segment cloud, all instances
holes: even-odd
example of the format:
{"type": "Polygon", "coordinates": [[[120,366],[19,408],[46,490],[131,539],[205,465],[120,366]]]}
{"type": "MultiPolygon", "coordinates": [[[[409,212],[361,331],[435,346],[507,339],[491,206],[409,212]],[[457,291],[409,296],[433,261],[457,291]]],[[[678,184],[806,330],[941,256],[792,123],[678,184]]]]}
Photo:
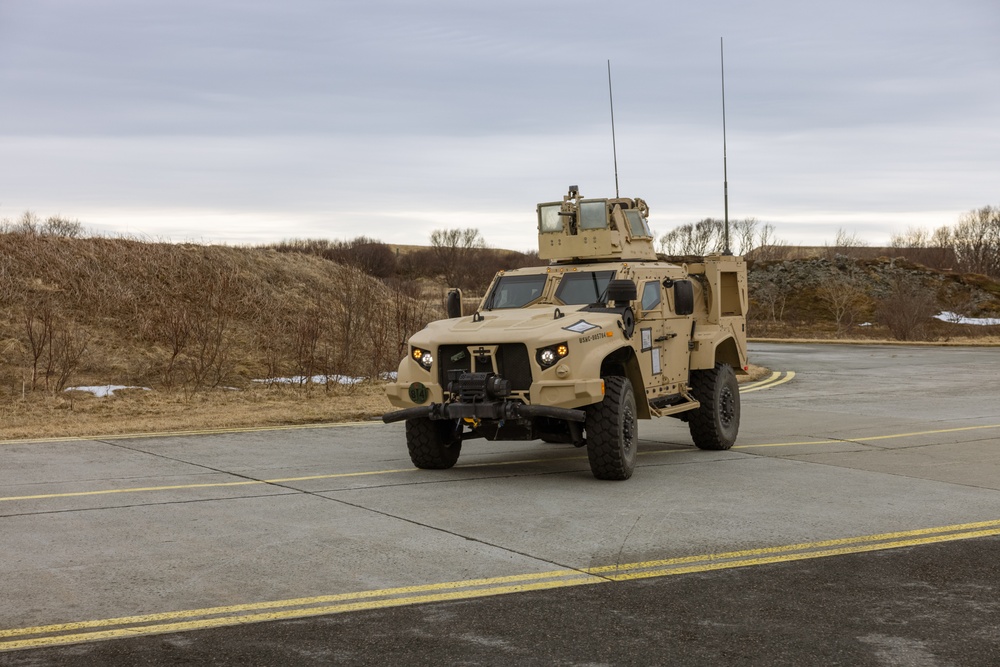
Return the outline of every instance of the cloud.
{"type": "Polygon", "coordinates": [[[721,213],[721,125],[718,36],[725,35],[731,213],[797,226],[788,233],[825,229],[830,216],[860,225],[861,236],[887,236],[891,217],[904,227],[919,219],[949,223],[963,210],[993,202],[1000,173],[994,153],[1000,109],[1000,13],[986,0],[811,4],[787,1],[674,5],[654,2],[510,2],[500,6],[461,2],[271,2],[243,0],[149,2],[40,0],[0,6],[0,83],[9,102],[0,107],[0,217],[13,217],[26,208],[76,217],[110,228],[125,218],[159,236],[234,240],[314,235],[378,235],[397,242],[446,224],[466,227],[473,220],[496,246],[531,247],[536,201],[558,199],[572,182],[594,197],[613,193],[606,67],[612,60],[621,193],[648,199],[656,229],[721,213]]]}

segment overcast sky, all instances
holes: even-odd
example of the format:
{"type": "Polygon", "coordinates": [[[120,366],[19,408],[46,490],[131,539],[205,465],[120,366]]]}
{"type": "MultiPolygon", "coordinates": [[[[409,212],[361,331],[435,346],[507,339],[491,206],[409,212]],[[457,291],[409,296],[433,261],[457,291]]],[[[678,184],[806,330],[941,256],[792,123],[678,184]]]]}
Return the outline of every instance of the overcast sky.
{"type": "Polygon", "coordinates": [[[364,234],[387,242],[426,244],[432,229],[476,226],[492,246],[530,250],[535,244],[535,203],[560,199],[571,183],[589,197],[615,196],[606,61],[611,61],[621,195],[647,199],[652,229],[662,234],[678,224],[723,215],[723,178],[720,37],[725,39],[730,216],[772,222],[787,243],[823,244],[843,228],[877,245],[909,227],[952,224],[964,210],[1000,203],[1000,7],[998,0],[783,0],[679,2],[505,0],[493,3],[457,0],[343,2],[299,0],[0,0],[0,218],[15,219],[27,210],[79,220],[92,230],[179,241],[257,243],[292,238],[352,238],[364,234]]]}

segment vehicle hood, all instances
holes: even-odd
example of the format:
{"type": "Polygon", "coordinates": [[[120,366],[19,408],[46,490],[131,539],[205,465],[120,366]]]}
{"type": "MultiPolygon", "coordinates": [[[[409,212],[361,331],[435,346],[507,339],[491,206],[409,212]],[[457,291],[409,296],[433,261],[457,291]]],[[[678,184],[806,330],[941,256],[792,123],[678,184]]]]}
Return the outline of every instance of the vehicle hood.
{"type": "Polygon", "coordinates": [[[612,312],[597,312],[584,310],[585,306],[548,306],[522,309],[485,311],[472,315],[432,322],[412,337],[411,342],[418,344],[425,342],[448,343],[491,343],[537,341],[557,342],[556,338],[563,338],[603,330],[617,330],[617,322],[620,318],[619,314],[612,312]]]}

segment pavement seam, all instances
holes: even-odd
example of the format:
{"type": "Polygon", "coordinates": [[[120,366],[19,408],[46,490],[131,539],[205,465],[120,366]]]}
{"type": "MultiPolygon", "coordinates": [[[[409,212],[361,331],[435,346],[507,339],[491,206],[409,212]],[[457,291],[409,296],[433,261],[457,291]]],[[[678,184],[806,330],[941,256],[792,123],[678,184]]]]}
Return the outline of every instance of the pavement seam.
{"type": "Polygon", "coordinates": [[[473,537],[440,527],[418,521],[337,498],[323,495],[324,492],[304,492],[329,501],[334,502],[389,518],[405,522],[418,527],[434,531],[500,550],[500,551],[517,555],[538,562],[554,566],[563,570],[578,572],[582,575],[593,576],[603,579],[600,575],[591,574],[584,569],[561,563],[548,559],[473,537]]]}
{"type": "Polygon", "coordinates": [[[103,511],[163,506],[193,504],[208,502],[217,502],[236,501],[252,499],[269,498],[297,495],[301,492],[259,494],[218,498],[207,498],[163,501],[104,506],[50,510],[44,510],[33,512],[25,512],[6,514],[0,514],[0,519],[34,516],[68,514],[97,511],[103,511]]]}

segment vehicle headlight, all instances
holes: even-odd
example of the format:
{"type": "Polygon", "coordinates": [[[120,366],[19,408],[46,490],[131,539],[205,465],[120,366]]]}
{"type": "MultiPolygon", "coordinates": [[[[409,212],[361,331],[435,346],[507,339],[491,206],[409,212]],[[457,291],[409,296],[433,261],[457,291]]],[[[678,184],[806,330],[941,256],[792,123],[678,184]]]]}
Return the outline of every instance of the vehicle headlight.
{"type": "Polygon", "coordinates": [[[567,356],[569,351],[567,343],[565,342],[539,349],[536,354],[536,358],[540,366],[544,369],[551,367],[557,362],[567,356]]]}
{"type": "Polygon", "coordinates": [[[412,358],[420,364],[424,368],[429,370],[431,367],[434,361],[432,353],[430,351],[415,347],[413,347],[411,353],[412,358]]]}

